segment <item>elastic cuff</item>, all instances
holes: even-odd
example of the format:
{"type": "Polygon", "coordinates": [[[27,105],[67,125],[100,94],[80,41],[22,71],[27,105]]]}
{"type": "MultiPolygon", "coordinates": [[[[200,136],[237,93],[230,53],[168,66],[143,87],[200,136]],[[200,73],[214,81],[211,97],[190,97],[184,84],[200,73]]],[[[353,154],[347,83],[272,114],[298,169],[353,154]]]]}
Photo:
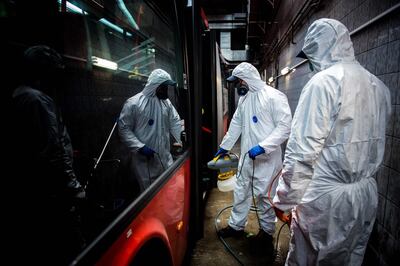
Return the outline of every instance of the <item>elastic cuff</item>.
{"type": "Polygon", "coordinates": [[[244,230],[244,227],[239,227],[230,223],[228,223],[229,226],[234,229],[238,231],[240,230],[244,230]]]}
{"type": "Polygon", "coordinates": [[[134,150],[135,151],[137,151],[145,146],[145,144],[141,144],[141,146],[137,146],[134,150]]]}

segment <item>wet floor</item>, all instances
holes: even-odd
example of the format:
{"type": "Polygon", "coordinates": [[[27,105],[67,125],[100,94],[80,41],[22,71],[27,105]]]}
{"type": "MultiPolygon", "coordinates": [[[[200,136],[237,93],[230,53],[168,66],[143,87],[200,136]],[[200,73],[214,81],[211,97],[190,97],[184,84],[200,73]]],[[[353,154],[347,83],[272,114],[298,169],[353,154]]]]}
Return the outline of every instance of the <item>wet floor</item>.
{"type": "MultiPolygon", "coordinates": [[[[231,205],[233,201],[233,192],[221,192],[215,187],[210,193],[206,206],[204,221],[204,237],[197,242],[193,251],[190,264],[192,266],[210,266],[214,265],[219,266],[231,266],[241,265],[227,250],[219,239],[216,233],[215,224],[220,228],[226,227],[231,209],[227,209],[217,218],[218,213],[224,208],[231,205]]],[[[279,238],[276,255],[272,256],[266,252],[256,251],[250,245],[249,237],[235,238],[227,238],[226,242],[235,253],[243,265],[265,265],[279,266],[284,264],[288,248],[289,236],[289,228],[285,225],[282,229],[279,238]]],[[[258,231],[258,222],[255,212],[250,212],[248,222],[244,231],[250,234],[256,235],[258,231]]],[[[283,224],[278,220],[276,227],[274,238],[274,247],[276,244],[279,230],[283,224]]]]}

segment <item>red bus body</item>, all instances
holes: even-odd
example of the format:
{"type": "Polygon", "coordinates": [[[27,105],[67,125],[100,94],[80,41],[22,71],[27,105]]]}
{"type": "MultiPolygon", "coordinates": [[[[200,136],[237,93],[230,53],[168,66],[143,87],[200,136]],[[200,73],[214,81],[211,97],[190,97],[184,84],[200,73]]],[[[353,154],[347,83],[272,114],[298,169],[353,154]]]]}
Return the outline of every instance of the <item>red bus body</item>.
{"type": "MultiPolygon", "coordinates": [[[[172,257],[173,265],[181,265],[186,251],[189,218],[190,176],[190,160],[188,159],[183,164],[166,183],[149,203],[132,222],[101,258],[96,265],[129,265],[137,253],[144,244],[152,239],[160,239],[168,249],[172,257]]],[[[157,256],[156,249],[153,256],[157,256]]]]}
{"type": "MultiPolygon", "coordinates": [[[[8,66],[3,83],[8,90],[5,94],[9,97],[19,81],[16,76],[24,50],[33,45],[42,44],[50,46],[62,54],[66,67],[58,83],[57,92],[62,109],[63,117],[74,147],[74,164],[82,184],[87,184],[87,199],[83,208],[76,208],[82,212],[80,219],[85,244],[67,260],[73,265],[182,265],[190,243],[201,237],[202,233],[204,192],[212,185],[213,178],[201,179],[199,174],[217,147],[217,132],[226,131],[227,123],[213,119],[215,110],[225,113],[222,107],[222,84],[218,89],[218,102],[215,76],[220,66],[219,61],[210,63],[219,58],[214,35],[201,41],[200,6],[196,3],[190,6],[184,1],[178,0],[160,1],[134,0],[125,2],[131,11],[137,11],[139,28],[135,29],[126,22],[125,14],[117,4],[124,1],[100,1],[108,4],[102,6],[95,1],[83,0],[75,1],[55,0],[36,6],[27,1],[20,5],[10,5],[10,12],[0,22],[0,27],[6,40],[3,59],[8,66]],[[163,67],[170,69],[178,84],[169,100],[176,106],[184,123],[185,133],[182,152],[174,154],[174,162],[144,191],[139,191],[139,187],[131,186],[133,177],[127,174],[129,154],[122,147],[115,125],[125,101],[142,90],[151,69],[163,67]],[[120,63],[117,70],[93,64],[98,58],[120,63]],[[207,44],[203,56],[206,63],[200,64],[200,43],[207,44]],[[23,15],[35,7],[33,14],[42,19],[31,20],[23,15]],[[150,69],[140,74],[132,66],[140,63],[143,70],[150,69]],[[205,76],[210,78],[203,77],[201,70],[204,66],[205,76]],[[206,113],[200,113],[203,107],[206,113]],[[220,128],[223,123],[225,130],[220,128]],[[142,257],[141,264],[137,262],[142,257]]],[[[41,258],[46,259],[46,249],[41,258]]],[[[31,263],[44,264],[39,260],[31,263]]]]}

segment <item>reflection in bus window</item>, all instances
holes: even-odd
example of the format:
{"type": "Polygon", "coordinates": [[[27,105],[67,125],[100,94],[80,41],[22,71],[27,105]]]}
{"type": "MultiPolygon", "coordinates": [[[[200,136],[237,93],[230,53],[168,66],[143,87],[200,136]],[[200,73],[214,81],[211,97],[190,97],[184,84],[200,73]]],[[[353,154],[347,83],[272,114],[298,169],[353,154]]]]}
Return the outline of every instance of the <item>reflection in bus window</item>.
{"type": "Polygon", "coordinates": [[[91,47],[93,56],[107,60],[117,67],[116,72],[129,78],[145,81],[152,70],[159,68],[163,69],[169,73],[174,79],[177,73],[175,64],[171,64],[171,60],[176,56],[174,35],[171,27],[157,16],[154,12],[147,4],[142,1],[115,1],[114,6],[110,7],[113,12],[112,17],[104,17],[98,18],[89,22],[89,32],[91,39],[91,47]]]}
{"type": "MultiPolygon", "coordinates": [[[[129,208],[135,200],[139,200],[145,196],[148,204],[154,195],[148,196],[131,172],[131,152],[118,133],[118,119],[127,100],[140,94],[155,69],[162,69],[169,74],[169,79],[177,82],[176,86],[169,86],[167,90],[168,100],[156,99],[158,114],[140,114],[140,119],[146,119],[146,128],[156,128],[164,134],[157,136],[158,145],[143,142],[155,152],[153,160],[155,165],[159,160],[161,167],[154,177],[159,176],[156,181],[168,181],[174,173],[172,167],[168,168],[172,161],[183,159],[180,139],[184,121],[189,114],[185,97],[189,94],[183,87],[183,69],[182,50],[178,36],[177,23],[172,1],[159,1],[162,8],[155,6],[154,1],[132,0],[100,0],[94,1],[80,0],[12,1],[5,1],[6,9],[1,15],[0,28],[4,38],[3,61],[7,66],[3,81],[4,87],[10,90],[18,84],[22,75],[16,75],[15,71],[19,71],[21,58],[24,50],[30,46],[40,44],[52,47],[60,53],[66,65],[60,76],[53,77],[57,82],[57,90],[54,97],[62,108],[63,120],[73,144],[73,167],[79,181],[86,190],[87,199],[75,210],[80,212],[82,232],[87,248],[92,246],[93,242],[129,208]],[[158,146],[162,143],[165,154],[158,146]]],[[[155,167],[146,162],[139,171],[146,175],[155,171],[155,167]]],[[[147,191],[164,189],[167,182],[154,182],[147,191]]],[[[20,209],[14,209],[24,215],[23,225],[30,223],[29,216],[20,209]]],[[[181,170],[178,178],[187,177],[189,172],[181,170]]],[[[183,196],[178,193],[169,197],[182,199],[183,196]]],[[[135,215],[130,214],[129,221],[135,219],[135,215]]],[[[24,179],[37,180],[29,175],[24,179]]],[[[173,181],[187,185],[183,180],[173,181]]],[[[73,250],[66,247],[64,252],[73,250]]],[[[32,230],[32,226],[22,230],[32,230]]],[[[37,244],[39,249],[45,246],[37,244]]]]}
{"type": "Polygon", "coordinates": [[[168,86],[175,86],[175,82],[171,80],[170,74],[161,69],[157,69],[152,71],[142,92],[132,97],[126,101],[120,115],[118,123],[120,138],[129,150],[131,158],[130,167],[131,171],[140,186],[140,191],[144,191],[168,167],[172,164],[173,160],[170,151],[170,133],[177,144],[181,145],[180,140],[180,135],[183,130],[179,115],[174,107],[168,99],[168,86]]]}
{"type": "MultiPolygon", "coordinates": [[[[182,73],[182,63],[179,59],[180,46],[177,40],[174,18],[167,18],[157,9],[146,1],[141,0],[110,1],[66,1],[66,12],[83,17],[87,34],[85,43],[77,46],[86,45],[88,75],[81,71],[73,72],[66,86],[76,93],[66,96],[65,102],[81,101],[83,106],[71,105],[68,120],[72,121],[71,134],[79,151],[77,161],[78,166],[86,165],[86,159],[95,158],[95,167],[79,167],[81,172],[88,173],[88,205],[83,216],[84,230],[89,243],[119,214],[150,185],[151,181],[164,172],[176,157],[175,151],[182,149],[180,138],[186,111],[180,105],[182,96],[180,92],[183,88],[182,73]],[[168,99],[164,100],[155,97],[150,105],[151,113],[142,106],[137,106],[138,113],[129,113],[127,105],[134,99],[141,98],[154,69],[162,69],[169,74],[169,79],[177,82],[176,86],[169,86],[167,91],[168,99]],[[141,144],[133,150],[124,134],[117,134],[122,124],[128,130],[133,130],[134,123],[137,127],[132,133],[142,132],[138,140],[141,144]],[[152,158],[147,159],[148,149],[155,151],[152,158]],[[83,90],[76,90],[76,83],[80,83],[83,90]],[[144,155],[138,152],[141,147],[144,155]],[[135,155],[139,161],[132,160],[135,155]],[[138,115],[134,120],[131,115],[138,115]],[[146,145],[147,151],[141,146],[146,145]],[[148,182],[141,182],[147,178],[148,182]]],[[[59,8],[62,12],[62,1],[59,0],[59,8]]],[[[162,10],[167,14],[173,11],[162,10]]]]}

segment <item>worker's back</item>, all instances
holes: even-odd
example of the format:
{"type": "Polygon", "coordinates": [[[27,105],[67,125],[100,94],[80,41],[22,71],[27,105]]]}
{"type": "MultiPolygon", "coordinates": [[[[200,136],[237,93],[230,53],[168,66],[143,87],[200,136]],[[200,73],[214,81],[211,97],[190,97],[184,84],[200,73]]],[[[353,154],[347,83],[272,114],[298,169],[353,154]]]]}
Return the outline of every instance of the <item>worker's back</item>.
{"type": "Polygon", "coordinates": [[[326,96],[332,98],[330,131],[320,154],[317,159],[313,178],[301,202],[307,202],[315,199],[331,190],[337,190],[337,183],[354,183],[373,176],[382,162],[384,153],[386,124],[388,120],[391,106],[389,89],[381,81],[355,61],[350,63],[338,63],[316,74],[309,82],[324,82],[323,90],[327,90],[326,96]]]}

